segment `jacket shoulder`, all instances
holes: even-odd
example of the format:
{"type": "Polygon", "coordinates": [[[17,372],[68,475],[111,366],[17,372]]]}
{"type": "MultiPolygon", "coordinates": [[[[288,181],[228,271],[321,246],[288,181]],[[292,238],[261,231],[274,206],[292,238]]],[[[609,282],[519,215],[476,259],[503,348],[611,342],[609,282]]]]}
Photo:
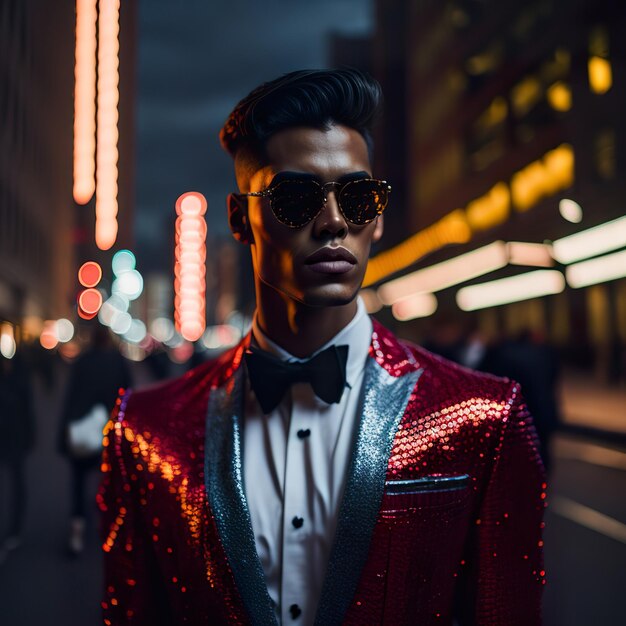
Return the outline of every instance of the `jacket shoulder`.
{"type": "Polygon", "coordinates": [[[124,426],[136,430],[147,428],[166,430],[184,424],[186,429],[204,422],[210,390],[221,385],[234,371],[233,348],[217,358],[204,362],[177,378],[155,384],[137,391],[130,389],[123,394],[118,401],[119,408],[118,419],[125,422],[124,426]]]}
{"type": "Polygon", "coordinates": [[[453,396],[474,394],[486,395],[494,399],[503,399],[511,394],[511,387],[517,384],[507,378],[500,377],[468,368],[431,352],[426,349],[411,342],[397,337],[388,329],[374,319],[374,330],[370,355],[393,376],[401,376],[410,371],[422,370],[421,381],[418,386],[424,388],[424,380],[428,381],[428,387],[431,392],[436,389],[445,389],[453,396]]]}
{"type": "Polygon", "coordinates": [[[474,390],[479,389],[498,395],[510,393],[511,387],[518,384],[511,379],[472,369],[450,360],[413,343],[401,340],[406,349],[411,352],[421,367],[433,377],[447,385],[459,385],[460,387],[474,390]]]}
{"type": "Polygon", "coordinates": [[[483,398],[496,401],[507,402],[519,393],[519,385],[509,379],[473,370],[448,360],[404,339],[399,339],[388,329],[374,319],[374,330],[369,354],[392,376],[399,377],[412,371],[421,370],[417,388],[427,394],[433,400],[445,396],[452,403],[461,402],[468,398],[483,398]]]}

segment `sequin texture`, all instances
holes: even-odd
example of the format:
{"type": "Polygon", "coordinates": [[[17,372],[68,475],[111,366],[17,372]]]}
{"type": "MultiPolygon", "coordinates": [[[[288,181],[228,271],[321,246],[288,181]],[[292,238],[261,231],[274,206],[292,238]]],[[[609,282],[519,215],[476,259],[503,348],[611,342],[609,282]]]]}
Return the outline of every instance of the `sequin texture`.
{"type": "Polygon", "coordinates": [[[204,478],[204,442],[206,413],[211,389],[228,382],[241,359],[243,349],[241,345],[222,356],[219,360],[203,365],[179,379],[149,390],[123,395],[105,430],[102,483],[98,496],[104,552],[105,590],[102,606],[104,625],[137,624],[248,624],[249,620],[244,608],[216,527],[215,518],[208,504],[204,478]]]}
{"type": "MultiPolygon", "coordinates": [[[[545,580],[542,535],[546,485],[533,426],[516,383],[462,368],[397,339],[375,321],[367,368],[371,374],[364,388],[360,435],[356,442],[335,541],[317,618],[319,624],[438,624],[469,623],[493,626],[539,624],[541,594],[545,580]]],[[[269,612],[243,497],[237,424],[238,386],[234,383],[249,338],[217,360],[200,366],[180,379],[149,390],[123,395],[106,429],[102,487],[99,494],[105,567],[105,591],[102,604],[104,624],[233,624],[262,623],[269,612]]]]}
{"type": "Polygon", "coordinates": [[[415,366],[423,369],[398,428],[387,466],[387,481],[367,562],[343,624],[439,624],[468,623],[489,626],[531,626],[541,624],[541,599],[544,580],[542,532],[546,485],[535,430],[516,383],[476,372],[451,363],[420,348],[397,341],[389,331],[376,324],[370,355],[392,375],[402,377],[415,366]],[[445,490],[427,487],[441,477],[453,479],[445,490]],[[402,348],[410,349],[414,362],[406,358],[402,348]]]}

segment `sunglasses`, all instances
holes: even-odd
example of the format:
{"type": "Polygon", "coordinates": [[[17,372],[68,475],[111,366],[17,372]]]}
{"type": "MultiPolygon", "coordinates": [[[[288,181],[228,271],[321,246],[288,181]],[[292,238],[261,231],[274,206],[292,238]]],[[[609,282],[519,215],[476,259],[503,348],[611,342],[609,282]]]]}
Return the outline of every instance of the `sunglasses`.
{"type": "Polygon", "coordinates": [[[385,210],[391,188],[386,181],[369,178],[361,178],[342,183],[338,182],[330,182],[323,184],[313,179],[285,179],[272,184],[265,190],[243,194],[247,196],[269,198],[271,210],[278,221],[291,228],[301,228],[317,217],[326,203],[329,190],[333,190],[340,210],[346,221],[356,225],[364,225],[370,223],[385,210]]]}

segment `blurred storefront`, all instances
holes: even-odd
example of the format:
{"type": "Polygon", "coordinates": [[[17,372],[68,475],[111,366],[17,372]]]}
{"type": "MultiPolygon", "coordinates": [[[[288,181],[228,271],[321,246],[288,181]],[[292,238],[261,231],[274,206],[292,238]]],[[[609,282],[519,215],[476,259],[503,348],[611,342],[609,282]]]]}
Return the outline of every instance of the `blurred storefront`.
{"type": "Polygon", "coordinates": [[[393,214],[388,217],[414,236],[395,244],[372,262],[366,279],[387,305],[422,291],[436,296],[436,305],[416,310],[415,320],[400,324],[399,331],[420,341],[443,318],[465,329],[479,328],[486,338],[529,330],[543,334],[561,350],[567,364],[594,375],[599,382],[626,384],[625,350],[626,340],[626,224],[624,220],[626,189],[626,119],[620,112],[626,108],[626,5],[605,0],[543,0],[490,3],[474,1],[418,2],[378,0],[375,71],[384,85],[388,106],[380,140],[380,164],[394,185],[393,214]],[[476,259],[465,254],[490,250],[497,259],[470,272],[476,259]],[[421,273],[389,290],[390,280],[436,266],[438,275],[421,273]],[[507,284],[492,281],[527,275],[506,301],[507,284]],[[477,295],[463,289],[481,284],[502,296],[497,307],[489,290],[477,295]],[[607,224],[577,240],[566,237],[607,224]],[[538,286],[546,279],[546,296],[538,286]],[[456,258],[461,262],[455,266],[444,263],[456,258]],[[593,257],[595,265],[582,265],[593,257]]]}
{"type": "MultiPolygon", "coordinates": [[[[87,259],[109,260],[111,254],[100,251],[94,242],[97,129],[106,105],[111,109],[110,123],[113,128],[107,139],[115,149],[101,159],[109,161],[118,173],[110,186],[117,201],[117,236],[115,246],[128,246],[132,238],[134,158],[135,3],[122,3],[118,17],[116,3],[107,3],[106,9],[115,13],[107,32],[100,31],[100,58],[96,46],[98,2],[27,0],[5,0],[1,5],[0,34],[0,116],[2,123],[0,142],[0,321],[7,336],[11,334],[15,341],[39,337],[46,321],[62,318],[76,319],[77,269],[87,259]],[[78,79],[88,76],[88,126],[91,134],[82,158],[75,148],[75,117],[78,79]],[[92,187],[77,203],[75,182],[78,161],[83,158],[92,164],[92,187]],[[92,58],[80,68],[76,55],[76,34],[82,34],[92,58]],[[87,25],[87,34],[77,28],[77,15],[86,5],[94,18],[87,25]],[[110,68],[97,72],[97,64],[107,62],[110,68]],[[108,59],[103,51],[107,38],[110,42],[108,59]],[[104,82],[109,73],[115,80],[107,86],[104,82]]],[[[5,357],[12,351],[2,350],[5,357]]]]}

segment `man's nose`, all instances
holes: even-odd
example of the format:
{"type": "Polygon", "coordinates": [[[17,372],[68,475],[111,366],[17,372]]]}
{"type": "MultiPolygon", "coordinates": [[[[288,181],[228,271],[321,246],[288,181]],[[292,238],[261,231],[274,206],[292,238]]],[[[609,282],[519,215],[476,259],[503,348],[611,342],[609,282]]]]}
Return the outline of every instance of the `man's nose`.
{"type": "Polygon", "coordinates": [[[343,239],[347,235],[348,229],[348,225],[343,215],[340,210],[334,190],[327,190],[325,203],[320,213],[315,220],[314,227],[314,234],[318,237],[338,237],[343,239]]]}

